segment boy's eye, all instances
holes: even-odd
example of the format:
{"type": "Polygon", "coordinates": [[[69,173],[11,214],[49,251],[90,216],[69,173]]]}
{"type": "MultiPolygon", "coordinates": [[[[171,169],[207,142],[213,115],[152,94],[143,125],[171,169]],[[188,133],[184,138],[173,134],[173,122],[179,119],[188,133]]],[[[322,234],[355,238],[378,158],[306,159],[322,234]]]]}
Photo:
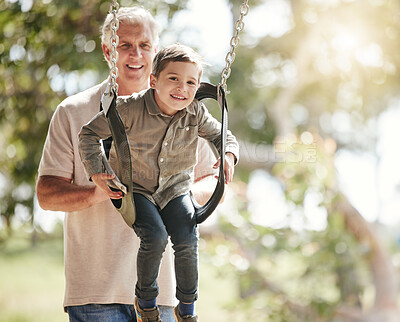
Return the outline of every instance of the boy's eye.
{"type": "Polygon", "coordinates": [[[188,84],[191,85],[195,85],[197,84],[193,81],[188,81],[188,84]]]}
{"type": "Polygon", "coordinates": [[[177,77],[171,77],[168,79],[175,81],[177,80],[177,77]]]}

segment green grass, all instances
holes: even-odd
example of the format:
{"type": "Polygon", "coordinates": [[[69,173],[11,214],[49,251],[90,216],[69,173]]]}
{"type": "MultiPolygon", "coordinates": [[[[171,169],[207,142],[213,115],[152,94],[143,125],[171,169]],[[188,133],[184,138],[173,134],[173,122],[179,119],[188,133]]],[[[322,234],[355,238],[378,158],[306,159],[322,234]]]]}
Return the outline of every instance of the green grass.
{"type": "Polygon", "coordinates": [[[227,307],[228,303],[232,301],[235,294],[236,280],[229,279],[227,276],[221,276],[216,270],[215,266],[209,263],[206,255],[202,256],[200,252],[199,293],[199,299],[196,304],[196,310],[200,321],[217,322],[226,322],[241,321],[243,320],[235,319],[234,315],[230,313],[227,307]]]}
{"type": "Polygon", "coordinates": [[[62,242],[61,238],[42,241],[38,242],[36,246],[32,247],[29,238],[19,236],[8,240],[0,245],[0,322],[43,322],[68,321],[67,315],[63,311],[64,270],[63,265],[62,242]]]}
{"type": "MultiPolygon", "coordinates": [[[[31,246],[29,236],[17,233],[14,237],[0,244],[0,322],[68,322],[68,316],[63,311],[64,281],[63,250],[62,238],[43,238],[38,241],[35,247],[31,246]]],[[[201,321],[233,322],[240,320],[229,314],[229,310],[225,308],[228,303],[232,301],[235,295],[236,281],[232,280],[225,276],[220,276],[214,266],[209,263],[207,254],[202,253],[200,257],[200,273],[199,300],[196,304],[196,310],[201,321]]]]}

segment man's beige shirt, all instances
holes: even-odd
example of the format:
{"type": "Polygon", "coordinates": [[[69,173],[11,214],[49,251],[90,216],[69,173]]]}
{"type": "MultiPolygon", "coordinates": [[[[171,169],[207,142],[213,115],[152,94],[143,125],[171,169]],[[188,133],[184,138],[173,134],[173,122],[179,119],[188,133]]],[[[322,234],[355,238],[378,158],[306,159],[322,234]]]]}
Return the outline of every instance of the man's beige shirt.
{"type": "MultiPolygon", "coordinates": [[[[111,202],[107,200],[84,210],[66,213],[64,221],[64,248],[65,276],[66,284],[65,289],[64,306],[82,305],[91,303],[104,304],[112,303],[133,304],[136,279],[136,256],[139,245],[139,241],[133,230],[126,225],[121,216],[113,207],[111,202]]],[[[74,184],[84,186],[95,185],[87,179],[78,151],[78,134],[84,124],[88,122],[98,113],[100,100],[106,86],[106,81],[89,89],[68,98],[59,105],[51,120],[39,168],[39,176],[47,175],[64,177],[72,180],[74,184]]],[[[160,293],[157,300],[160,305],[172,306],[176,304],[175,295],[175,281],[172,252],[170,245],[164,254],[158,279],[160,293]]],[[[208,153],[200,153],[199,163],[196,167],[199,178],[216,173],[210,166],[215,162],[215,158],[203,144],[201,149],[208,153]]]]}

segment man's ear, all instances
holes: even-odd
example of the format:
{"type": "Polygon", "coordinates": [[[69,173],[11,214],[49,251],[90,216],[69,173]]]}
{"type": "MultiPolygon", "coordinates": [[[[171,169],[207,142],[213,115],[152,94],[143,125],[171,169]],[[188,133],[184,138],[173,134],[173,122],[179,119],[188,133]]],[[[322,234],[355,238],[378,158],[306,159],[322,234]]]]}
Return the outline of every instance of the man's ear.
{"type": "Polygon", "coordinates": [[[155,89],[155,87],[157,80],[156,76],[154,74],[150,74],[150,87],[153,89],[155,89]]]}
{"type": "Polygon", "coordinates": [[[105,57],[108,62],[110,61],[110,50],[104,43],[102,46],[103,53],[105,57]]]}

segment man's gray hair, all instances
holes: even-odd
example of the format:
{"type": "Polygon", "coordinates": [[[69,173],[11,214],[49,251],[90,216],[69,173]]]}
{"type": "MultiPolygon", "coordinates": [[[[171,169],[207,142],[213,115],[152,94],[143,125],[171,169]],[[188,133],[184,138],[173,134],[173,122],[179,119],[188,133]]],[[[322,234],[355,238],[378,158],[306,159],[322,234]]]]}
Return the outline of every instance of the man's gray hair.
{"type": "MultiPolygon", "coordinates": [[[[136,25],[138,24],[143,25],[147,24],[150,28],[152,32],[153,40],[153,45],[157,46],[159,41],[159,34],[160,28],[158,24],[149,11],[141,7],[121,7],[118,11],[117,17],[120,24],[123,23],[130,25],[136,25]]],[[[101,29],[101,43],[106,45],[107,47],[111,48],[111,38],[112,32],[111,27],[111,23],[113,19],[113,14],[109,13],[106,18],[104,23],[101,29]]]]}

